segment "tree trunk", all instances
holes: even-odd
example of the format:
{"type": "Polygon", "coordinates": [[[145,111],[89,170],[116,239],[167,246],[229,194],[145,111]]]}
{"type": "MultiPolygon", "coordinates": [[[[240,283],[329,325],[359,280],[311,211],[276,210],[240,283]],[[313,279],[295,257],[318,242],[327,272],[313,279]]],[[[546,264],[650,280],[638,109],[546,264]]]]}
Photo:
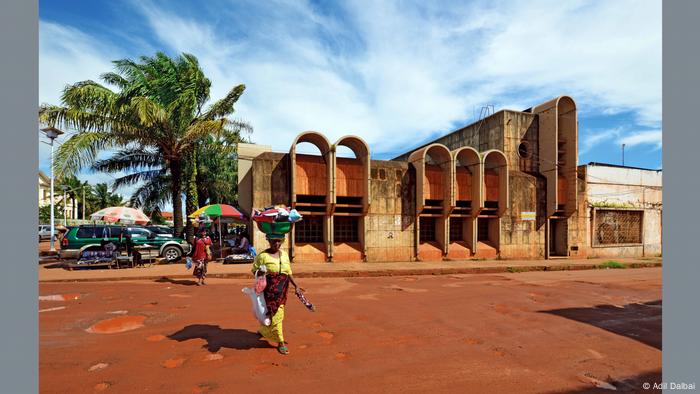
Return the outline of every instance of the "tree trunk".
{"type": "Polygon", "coordinates": [[[186,226],[186,235],[188,242],[192,242],[194,235],[194,231],[191,220],[189,219],[189,215],[194,212],[199,208],[198,203],[197,180],[197,152],[195,148],[189,156],[187,163],[187,172],[185,175],[187,179],[186,194],[186,213],[187,217],[186,226]]]}
{"type": "Polygon", "coordinates": [[[170,170],[172,178],[172,186],[171,184],[172,194],[173,218],[175,235],[178,236],[182,233],[183,226],[182,205],[182,162],[179,160],[170,160],[170,170]]]}

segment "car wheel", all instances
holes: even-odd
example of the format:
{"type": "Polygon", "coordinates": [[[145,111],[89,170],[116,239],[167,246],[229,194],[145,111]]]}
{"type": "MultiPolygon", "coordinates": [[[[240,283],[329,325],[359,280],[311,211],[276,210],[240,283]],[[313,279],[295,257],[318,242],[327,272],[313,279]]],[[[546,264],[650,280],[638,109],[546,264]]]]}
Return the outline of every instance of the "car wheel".
{"type": "Polygon", "coordinates": [[[169,262],[174,262],[178,260],[179,260],[182,255],[182,251],[176,246],[168,246],[164,248],[162,252],[162,256],[169,262]]]}

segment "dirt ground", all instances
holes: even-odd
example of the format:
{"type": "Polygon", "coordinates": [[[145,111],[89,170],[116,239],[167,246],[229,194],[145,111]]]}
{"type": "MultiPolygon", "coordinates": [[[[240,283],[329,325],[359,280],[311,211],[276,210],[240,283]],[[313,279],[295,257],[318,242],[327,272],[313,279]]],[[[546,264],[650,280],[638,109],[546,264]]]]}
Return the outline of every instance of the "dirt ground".
{"type": "Polygon", "coordinates": [[[310,313],[290,292],[283,329],[292,354],[283,357],[267,342],[258,339],[250,302],[240,289],[252,285],[252,280],[211,279],[207,286],[197,287],[192,280],[174,280],[40,284],[40,393],[135,392],[171,393],[298,392],[389,392],[572,393],[621,391],[642,393],[642,383],[661,381],[661,312],[662,276],[660,267],[640,269],[398,277],[358,278],[306,278],[298,281],[318,310],[310,313]]]}

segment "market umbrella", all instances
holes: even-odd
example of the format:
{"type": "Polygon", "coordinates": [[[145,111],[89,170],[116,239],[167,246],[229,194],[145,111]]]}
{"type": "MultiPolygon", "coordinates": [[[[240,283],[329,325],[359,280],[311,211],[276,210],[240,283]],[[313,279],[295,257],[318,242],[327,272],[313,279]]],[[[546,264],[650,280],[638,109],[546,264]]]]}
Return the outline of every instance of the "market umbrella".
{"type": "Polygon", "coordinates": [[[214,219],[218,222],[220,251],[222,251],[221,223],[223,222],[242,221],[242,222],[247,220],[244,214],[234,207],[226,204],[211,204],[213,205],[208,205],[201,208],[189,215],[190,218],[196,218],[205,213],[210,218],[214,219]]]}
{"type": "Polygon", "coordinates": [[[92,220],[101,220],[108,223],[137,224],[146,225],[150,220],[150,218],[144,214],[141,210],[128,207],[109,207],[100,210],[94,213],[90,216],[92,220]]]}
{"type": "Polygon", "coordinates": [[[237,219],[242,221],[246,221],[246,216],[234,207],[229,205],[223,204],[211,204],[213,205],[208,205],[201,208],[189,215],[190,218],[197,218],[200,214],[205,213],[211,218],[215,219],[218,218],[233,219],[237,219]]]}

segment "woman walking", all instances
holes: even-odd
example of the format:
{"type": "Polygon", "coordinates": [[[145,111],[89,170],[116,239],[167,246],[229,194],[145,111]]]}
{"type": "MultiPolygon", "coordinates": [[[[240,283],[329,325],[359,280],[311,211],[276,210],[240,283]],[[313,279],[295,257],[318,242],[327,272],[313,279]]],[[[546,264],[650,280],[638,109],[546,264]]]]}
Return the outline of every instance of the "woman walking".
{"type": "Polygon", "coordinates": [[[290,281],[295,287],[297,287],[292,278],[292,272],[289,257],[287,253],[280,249],[282,243],[284,239],[284,234],[268,233],[267,237],[270,247],[256,256],[252,269],[253,274],[260,269],[263,264],[266,268],[266,286],[263,293],[269,316],[271,320],[270,326],[261,326],[257,333],[266,339],[278,343],[277,351],[285,355],[290,353],[283,335],[283,327],[284,311],[290,281]]]}
{"type": "Polygon", "coordinates": [[[200,231],[200,236],[195,239],[195,246],[193,255],[194,265],[193,275],[198,279],[197,286],[205,285],[204,280],[206,276],[208,259],[211,259],[211,252],[209,248],[212,244],[211,240],[207,235],[206,229],[202,228],[200,231]]]}

